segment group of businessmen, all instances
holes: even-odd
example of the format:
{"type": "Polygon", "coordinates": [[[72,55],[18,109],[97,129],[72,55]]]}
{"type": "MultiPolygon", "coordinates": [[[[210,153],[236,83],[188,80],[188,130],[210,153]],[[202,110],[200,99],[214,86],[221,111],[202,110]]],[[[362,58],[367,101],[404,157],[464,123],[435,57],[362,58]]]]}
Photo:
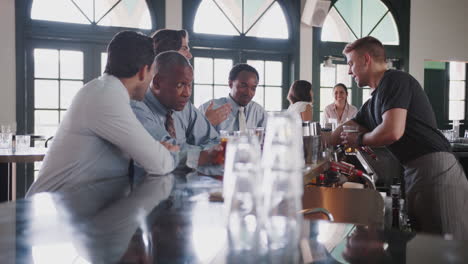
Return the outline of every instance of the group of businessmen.
{"type": "Polygon", "coordinates": [[[222,172],[216,158],[217,153],[220,149],[219,130],[243,130],[249,127],[265,127],[267,114],[261,106],[252,100],[260,77],[256,69],[246,64],[237,64],[231,69],[228,80],[231,91],[227,97],[209,101],[198,109],[189,101],[192,93],[193,70],[189,61],[192,57],[188,44],[189,38],[186,30],[172,30],[164,29],[155,32],[151,38],[137,32],[125,31],[118,33],[108,45],[108,57],[105,72],[102,76],[88,83],[79,91],[58,130],[44,161],[38,177],[29,190],[27,196],[44,191],[69,192],[84,186],[94,188],[107,178],[127,178],[130,166],[135,179],[140,179],[146,174],[165,174],[177,169],[222,172]]]}

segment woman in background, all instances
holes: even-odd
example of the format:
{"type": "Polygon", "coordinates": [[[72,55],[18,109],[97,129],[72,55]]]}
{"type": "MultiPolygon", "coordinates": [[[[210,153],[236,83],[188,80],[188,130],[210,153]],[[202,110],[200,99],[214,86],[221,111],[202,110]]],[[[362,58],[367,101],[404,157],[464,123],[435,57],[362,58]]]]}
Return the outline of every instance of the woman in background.
{"type": "Polygon", "coordinates": [[[291,103],[287,111],[298,113],[301,117],[303,121],[312,121],[313,115],[313,108],[312,110],[313,102],[313,97],[312,86],[310,82],[303,80],[297,80],[291,85],[287,100],[291,103]]]}
{"type": "Polygon", "coordinates": [[[354,106],[348,103],[347,98],[348,94],[347,87],[341,83],[337,83],[333,89],[334,99],[334,103],[331,104],[325,107],[324,112],[324,123],[331,123],[330,119],[335,119],[338,125],[342,124],[348,120],[354,117],[357,112],[357,108],[354,106]]]}

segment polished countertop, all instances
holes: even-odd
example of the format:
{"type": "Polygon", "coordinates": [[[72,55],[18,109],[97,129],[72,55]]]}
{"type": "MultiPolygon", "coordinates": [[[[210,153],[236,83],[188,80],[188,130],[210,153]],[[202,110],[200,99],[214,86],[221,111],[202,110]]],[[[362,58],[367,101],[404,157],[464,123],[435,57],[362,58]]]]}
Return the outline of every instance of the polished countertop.
{"type": "Polygon", "coordinates": [[[421,234],[406,233],[374,227],[324,221],[304,221],[300,249],[290,251],[280,250],[269,252],[236,252],[230,245],[223,219],[223,203],[210,201],[210,193],[222,190],[222,182],[210,177],[191,173],[187,174],[148,177],[132,189],[128,187],[128,179],[114,179],[75,190],[66,194],[41,193],[28,199],[0,204],[0,263],[225,263],[433,263],[468,263],[468,243],[446,240],[439,237],[421,234]]]}

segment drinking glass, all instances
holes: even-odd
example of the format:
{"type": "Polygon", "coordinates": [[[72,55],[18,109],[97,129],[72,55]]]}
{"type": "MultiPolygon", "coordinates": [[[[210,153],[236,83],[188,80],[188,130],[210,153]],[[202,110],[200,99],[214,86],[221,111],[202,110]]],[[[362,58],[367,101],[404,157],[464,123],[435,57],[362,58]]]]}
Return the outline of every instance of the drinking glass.
{"type": "MultiPolygon", "coordinates": [[[[359,131],[357,126],[349,125],[344,125],[343,128],[343,132],[348,133],[358,133],[359,131]]],[[[348,153],[353,154],[351,153],[356,153],[356,149],[352,147],[346,147],[345,152],[348,153]]]]}
{"type": "Polygon", "coordinates": [[[256,135],[241,134],[239,137],[230,138],[227,144],[226,153],[225,168],[223,184],[223,193],[229,241],[231,248],[237,251],[255,251],[259,244],[259,233],[260,219],[258,209],[260,202],[259,189],[262,173],[260,165],[260,147],[256,135]]]}
{"type": "Polygon", "coordinates": [[[30,146],[30,135],[16,135],[15,138],[16,138],[15,142],[16,148],[16,152],[24,152],[29,150],[30,146]]]}
{"type": "Polygon", "coordinates": [[[304,166],[304,157],[303,152],[301,122],[298,115],[286,112],[269,115],[266,130],[264,148],[262,159],[262,164],[264,171],[264,176],[262,185],[264,196],[264,209],[265,228],[268,238],[269,250],[290,249],[297,248],[302,224],[302,216],[299,212],[302,208],[303,179],[302,174],[302,169],[304,166]]]}

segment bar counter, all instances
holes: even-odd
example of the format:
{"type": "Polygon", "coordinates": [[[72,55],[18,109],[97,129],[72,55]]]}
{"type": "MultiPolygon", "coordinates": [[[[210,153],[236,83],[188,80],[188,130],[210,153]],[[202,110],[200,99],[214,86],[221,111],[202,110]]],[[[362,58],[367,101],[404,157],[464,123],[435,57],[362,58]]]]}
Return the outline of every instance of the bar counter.
{"type": "Polygon", "coordinates": [[[312,221],[304,220],[303,237],[297,252],[279,250],[265,254],[253,254],[256,252],[239,252],[231,248],[223,220],[223,203],[210,201],[210,193],[220,191],[223,183],[214,178],[193,173],[161,176],[147,177],[130,191],[127,179],[113,179],[89,188],[78,189],[65,195],[45,193],[37,194],[31,198],[0,204],[0,263],[305,263],[465,263],[468,258],[468,244],[428,235],[408,233],[371,226],[337,223],[320,220],[312,221]],[[298,258],[292,258],[292,254],[297,254],[298,258]]]}

